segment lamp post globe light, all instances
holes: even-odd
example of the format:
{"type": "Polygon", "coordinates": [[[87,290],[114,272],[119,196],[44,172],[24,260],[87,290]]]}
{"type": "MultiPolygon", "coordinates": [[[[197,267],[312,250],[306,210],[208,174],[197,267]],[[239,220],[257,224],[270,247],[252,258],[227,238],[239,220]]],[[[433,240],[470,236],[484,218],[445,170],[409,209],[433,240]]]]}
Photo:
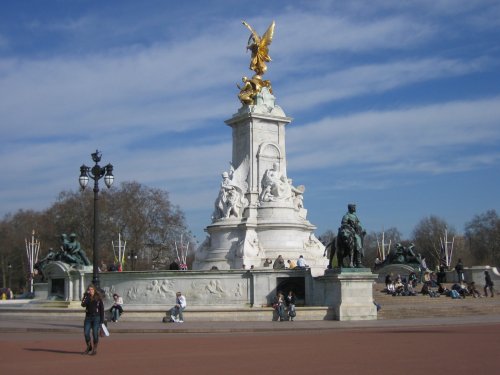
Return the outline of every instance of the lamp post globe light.
{"type": "Polygon", "coordinates": [[[99,271],[100,258],[99,255],[99,215],[98,206],[99,180],[104,177],[105,184],[109,189],[114,182],[114,177],[112,173],[114,167],[110,164],[105,165],[107,166],[102,167],[98,164],[101,160],[101,154],[97,149],[96,152],[91,154],[93,160],[95,164],[92,168],[82,165],[80,169],[79,183],[83,192],[84,188],[85,189],[90,179],[94,180],[94,186],[93,190],[94,194],[94,223],[93,227],[94,231],[93,240],[93,277],[92,281],[96,288],[100,288],[99,271]]]}

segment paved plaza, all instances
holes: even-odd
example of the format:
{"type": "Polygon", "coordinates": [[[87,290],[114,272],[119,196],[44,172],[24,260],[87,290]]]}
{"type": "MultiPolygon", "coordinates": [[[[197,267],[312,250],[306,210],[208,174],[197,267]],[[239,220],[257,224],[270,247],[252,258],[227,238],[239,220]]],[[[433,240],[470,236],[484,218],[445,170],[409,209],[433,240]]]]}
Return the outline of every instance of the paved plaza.
{"type": "Polygon", "coordinates": [[[500,374],[498,351],[500,344],[500,316],[490,316],[350,322],[326,321],[264,322],[187,322],[183,324],[148,322],[121,322],[109,325],[111,336],[102,339],[97,356],[83,356],[82,319],[46,319],[42,321],[8,318],[0,321],[0,374],[31,374],[39,372],[54,374],[164,374],[174,373],[191,374],[275,374],[279,372],[290,374],[422,374],[422,372],[464,374],[500,374]]]}

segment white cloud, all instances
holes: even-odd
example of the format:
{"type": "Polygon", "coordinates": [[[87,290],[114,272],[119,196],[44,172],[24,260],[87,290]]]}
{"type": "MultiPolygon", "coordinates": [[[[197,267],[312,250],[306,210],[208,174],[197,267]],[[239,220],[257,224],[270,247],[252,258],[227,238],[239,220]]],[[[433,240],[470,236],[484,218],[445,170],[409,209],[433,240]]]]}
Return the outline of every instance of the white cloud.
{"type": "Polygon", "coordinates": [[[286,93],[282,101],[285,107],[297,110],[305,109],[331,101],[363,95],[380,93],[406,86],[411,84],[473,73],[483,69],[488,65],[488,61],[484,59],[479,59],[468,61],[432,58],[423,59],[395,61],[380,64],[362,65],[338,71],[327,71],[320,75],[311,78],[307,77],[301,81],[293,81],[283,87],[286,93]]]}
{"type": "Polygon", "coordinates": [[[459,168],[471,168],[488,162],[493,163],[498,161],[498,153],[484,153],[478,158],[477,154],[463,155],[453,163],[448,161],[440,165],[449,165],[446,169],[437,167],[438,162],[436,158],[454,150],[483,145],[494,145],[500,141],[500,128],[498,122],[500,115],[500,96],[489,99],[443,103],[414,108],[388,111],[373,111],[335,118],[328,117],[316,122],[291,129],[288,133],[288,151],[290,155],[301,155],[295,162],[295,168],[315,168],[358,163],[378,167],[390,165],[400,165],[402,170],[415,169],[434,173],[439,170],[443,172],[459,168]]]}

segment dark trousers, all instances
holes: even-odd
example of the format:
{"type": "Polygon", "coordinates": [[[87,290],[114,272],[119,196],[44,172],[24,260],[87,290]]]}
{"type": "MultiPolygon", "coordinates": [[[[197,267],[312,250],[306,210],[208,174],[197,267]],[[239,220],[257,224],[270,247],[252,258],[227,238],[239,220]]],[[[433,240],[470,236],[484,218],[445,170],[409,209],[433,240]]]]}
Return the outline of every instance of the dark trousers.
{"type": "Polygon", "coordinates": [[[487,296],[488,294],[487,292],[489,288],[490,293],[492,298],[494,294],[493,290],[493,286],[491,285],[485,285],[484,288],[484,295],[487,296]]]}

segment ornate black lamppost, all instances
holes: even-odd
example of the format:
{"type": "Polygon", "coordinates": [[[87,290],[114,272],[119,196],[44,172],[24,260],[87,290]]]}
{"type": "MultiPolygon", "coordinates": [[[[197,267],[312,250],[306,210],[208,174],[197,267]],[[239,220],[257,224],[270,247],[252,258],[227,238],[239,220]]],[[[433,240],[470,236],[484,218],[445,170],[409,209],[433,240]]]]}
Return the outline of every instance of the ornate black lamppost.
{"type": "Polygon", "coordinates": [[[93,284],[98,288],[100,287],[99,274],[99,266],[100,262],[99,251],[99,222],[98,199],[99,186],[98,181],[104,176],[104,181],[107,187],[110,188],[114,181],[114,177],[112,173],[113,167],[110,163],[104,167],[102,167],[98,164],[101,160],[101,154],[97,149],[96,152],[91,154],[93,160],[96,164],[91,168],[83,164],[80,168],[80,172],[79,183],[83,191],[87,185],[90,178],[94,180],[94,186],[93,190],[94,194],[94,219],[93,258],[93,284]]]}

